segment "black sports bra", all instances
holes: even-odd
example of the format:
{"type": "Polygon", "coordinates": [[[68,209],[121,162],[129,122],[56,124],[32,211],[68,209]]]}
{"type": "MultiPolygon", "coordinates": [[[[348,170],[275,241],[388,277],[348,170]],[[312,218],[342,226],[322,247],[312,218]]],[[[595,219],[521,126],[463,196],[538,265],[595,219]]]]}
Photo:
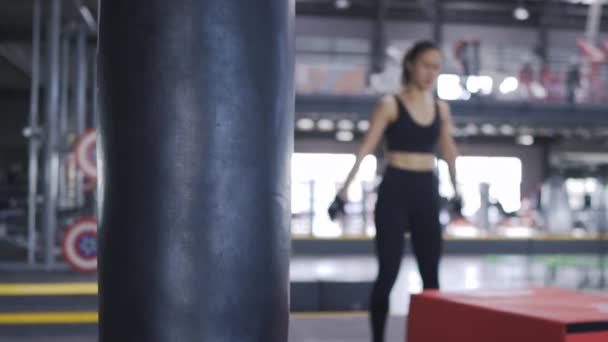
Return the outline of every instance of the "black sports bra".
{"type": "Polygon", "coordinates": [[[434,153],[439,138],[441,121],[440,118],[440,113],[437,101],[435,101],[435,117],[433,122],[428,125],[420,125],[414,121],[398,96],[395,96],[398,106],[398,118],[388,126],[385,132],[387,145],[389,151],[413,152],[428,153],[434,153]]]}

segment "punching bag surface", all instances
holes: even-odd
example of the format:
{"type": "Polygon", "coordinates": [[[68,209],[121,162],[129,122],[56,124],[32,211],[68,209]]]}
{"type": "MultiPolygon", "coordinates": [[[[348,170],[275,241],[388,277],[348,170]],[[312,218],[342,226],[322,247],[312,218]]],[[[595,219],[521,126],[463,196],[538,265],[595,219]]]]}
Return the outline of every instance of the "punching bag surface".
{"type": "Polygon", "coordinates": [[[99,251],[100,341],[107,342],[254,342],[287,342],[289,299],[290,158],[293,147],[293,3],[289,0],[101,0],[99,35],[99,137],[98,141],[100,241],[99,251]]]}

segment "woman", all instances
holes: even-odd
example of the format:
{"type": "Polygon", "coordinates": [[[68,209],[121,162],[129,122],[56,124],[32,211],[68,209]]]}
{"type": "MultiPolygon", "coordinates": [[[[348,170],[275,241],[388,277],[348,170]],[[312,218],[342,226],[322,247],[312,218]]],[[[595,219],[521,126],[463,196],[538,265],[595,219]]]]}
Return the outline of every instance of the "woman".
{"type": "Polygon", "coordinates": [[[435,150],[438,144],[442,157],[448,163],[452,184],[459,199],[456,183],[455,162],[457,153],[451,131],[451,119],[450,108],[446,102],[435,100],[432,93],[441,65],[440,50],[432,42],[424,41],[415,44],[404,57],[402,84],[399,94],[382,96],[372,115],[370,126],[359,149],[355,163],[335,201],[330,209],[330,215],[334,217],[336,211],[342,210],[349,186],[357,172],[361,162],[366,155],[373,152],[383,136],[387,143],[387,166],[379,190],[374,216],[376,228],[375,245],[379,268],[377,278],[373,287],[370,300],[370,316],[374,342],[384,341],[384,329],[389,307],[389,295],[399,271],[404,249],[404,235],[406,228],[410,231],[413,249],[423,283],[424,289],[439,289],[438,273],[442,244],[442,238],[439,217],[439,205],[438,182],[434,172],[435,166],[435,150]]]}

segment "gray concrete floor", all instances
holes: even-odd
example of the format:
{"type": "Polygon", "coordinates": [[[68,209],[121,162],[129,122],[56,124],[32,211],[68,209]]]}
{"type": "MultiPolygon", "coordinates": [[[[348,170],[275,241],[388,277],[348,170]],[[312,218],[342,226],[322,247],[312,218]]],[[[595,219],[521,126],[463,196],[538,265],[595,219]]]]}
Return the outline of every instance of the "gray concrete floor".
{"type": "MultiPolygon", "coordinates": [[[[542,256],[528,257],[520,255],[505,256],[452,256],[443,258],[440,267],[440,284],[443,291],[459,291],[463,290],[517,288],[529,286],[546,286],[580,290],[596,290],[601,276],[597,256],[542,256]]],[[[372,257],[300,257],[291,260],[291,279],[296,281],[325,280],[356,281],[373,281],[377,271],[376,260],[372,257]]],[[[410,295],[422,291],[422,284],[414,257],[403,258],[399,274],[391,294],[390,305],[390,314],[404,316],[408,313],[410,295]]]]}
{"type": "MultiPolygon", "coordinates": [[[[348,315],[339,317],[292,318],[290,323],[289,342],[368,342],[370,341],[367,317],[363,315],[348,315]]],[[[52,337],[46,336],[15,336],[11,337],[7,336],[0,336],[0,341],[5,342],[97,342],[97,338],[96,334],[73,336],[56,336],[52,337]]],[[[391,341],[404,341],[405,317],[391,317],[387,326],[387,342],[391,341]]]]}
{"type": "MultiPolygon", "coordinates": [[[[599,283],[600,275],[596,256],[563,257],[557,260],[553,257],[541,258],[528,258],[524,256],[493,256],[489,257],[448,257],[443,259],[440,273],[442,289],[447,291],[460,290],[515,288],[532,285],[549,286],[585,290],[594,290],[595,284],[599,283]]],[[[369,342],[369,326],[366,314],[349,314],[341,316],[332,315],[320,316],[309,316],[295,315],[290,322],[290,342],[369,342]]],[[[291,263],[291,279],[296,281],[321,279],[355,281],[368,281],[374,279],[376,272],[376,263],[373,257],[334,257],[330,258],[294,258],[291,263]]],[[[400,273],[391,296],[391,312],[393,316],[388,324],[387,341],[404,341],[405,319],[408,310],[410,294],[421,291],[421,283],[414,260],[409,257],[404,259],[400,273]]],[[[84,331],[70,331],[64,336],[59,336],[57,332],[33,337],[26,334],[14,335],[5,335],[0,332],[0,342],[97,342],[94,330],[84,331]]]]}
{"type": "MultiPolygon", "coordinates": [[[[369,333],[369,325],[367,317],[344,317],[320,318],[298,318],[292,319],[291,324],[289,338],[289,342],[367,342],[371,341],[369,333]]],[[[387,324],[386,339],[387,342],[405,341],[405,326],[406,318],[401,316],[392,316],[387,324]]]]}

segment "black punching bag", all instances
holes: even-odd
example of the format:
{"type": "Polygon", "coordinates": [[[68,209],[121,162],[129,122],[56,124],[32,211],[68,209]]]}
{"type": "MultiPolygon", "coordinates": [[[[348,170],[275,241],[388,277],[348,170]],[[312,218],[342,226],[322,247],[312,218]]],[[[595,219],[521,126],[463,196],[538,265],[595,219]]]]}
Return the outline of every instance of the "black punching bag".
{"type": "Polygon", "coordinates": [[[99,276],[100,294],[100,342],[287,342],[289,299],[290,158],[293,146],[293,0],[101,0],[99,35],[99,188],[100,242],[99,276]]]}

